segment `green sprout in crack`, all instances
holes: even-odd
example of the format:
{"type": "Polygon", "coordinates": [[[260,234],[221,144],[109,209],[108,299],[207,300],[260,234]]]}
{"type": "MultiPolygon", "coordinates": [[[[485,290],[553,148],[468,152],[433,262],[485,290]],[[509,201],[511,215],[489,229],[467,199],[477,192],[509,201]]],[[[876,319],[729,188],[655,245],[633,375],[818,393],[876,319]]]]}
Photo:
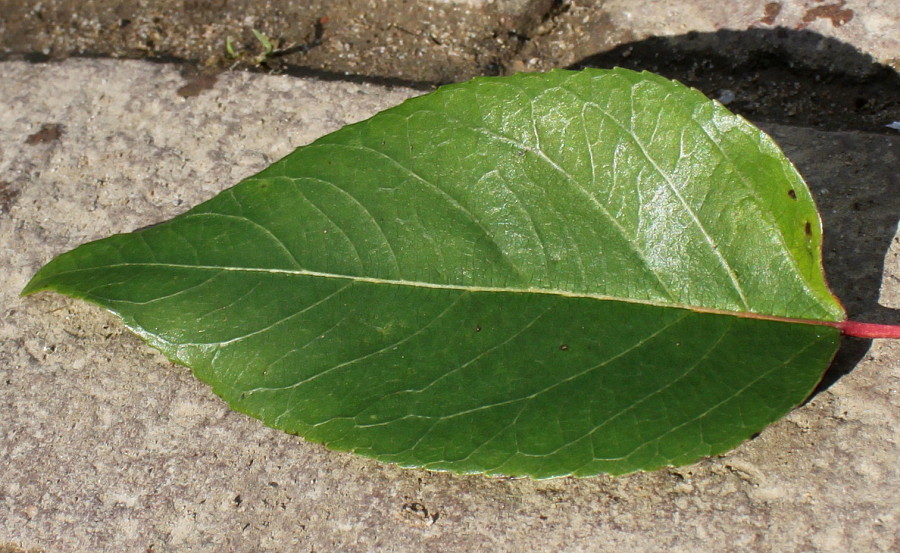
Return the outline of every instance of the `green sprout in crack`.
{"type": "Polygon", "coordinates": [[[273,52],[274,48],[272,43],[268,37],[263,33],[253,28],[252,31],[257,40],[260,42],[264,49],[264,53],[260,56],[260,60],[263,60],[267,57],[273,52]]]}
{"type": "Polygon", "coordinates": [[[230,59],[236,59],[237,57],[231,37],[226,37],[225,44],[225,49],[227,54],[230,59]]]}
{"type": "Polygon", "coordinates": [[[225,38],[225,50],[229,59],[238,60],[243,57],[244,59],[251,58],[254,65],[260,65],[267,61],[270,57],[276,53],[275,46],[269,37],[265,34],[255,29],[251,29],[252,33],[261,45],[263,50],[260,54],[252,58],[248,55],[244,55],[236,50],[234,42],[230,36],[225,38]]]}

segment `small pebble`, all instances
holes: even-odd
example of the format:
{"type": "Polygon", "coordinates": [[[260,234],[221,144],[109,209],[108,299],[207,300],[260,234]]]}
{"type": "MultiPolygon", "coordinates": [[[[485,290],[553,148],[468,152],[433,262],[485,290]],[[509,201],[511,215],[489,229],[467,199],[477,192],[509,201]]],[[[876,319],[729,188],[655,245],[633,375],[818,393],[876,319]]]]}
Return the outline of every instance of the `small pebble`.
{"type": "Polygon", "coordinates": [[[727,105],[731,103],[735,100],[735,96],[734,92],[728,89],[722,89],[719,93],[718,101],[723,105],[727,105]]]}

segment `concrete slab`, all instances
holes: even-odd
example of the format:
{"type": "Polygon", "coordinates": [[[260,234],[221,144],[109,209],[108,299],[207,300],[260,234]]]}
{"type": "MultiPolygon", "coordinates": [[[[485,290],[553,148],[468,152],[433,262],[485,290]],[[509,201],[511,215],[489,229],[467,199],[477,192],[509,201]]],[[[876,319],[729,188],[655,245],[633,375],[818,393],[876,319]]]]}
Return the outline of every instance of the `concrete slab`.
{"type": "MultiPolygon", "coordinates": [[[[50,293],[19,300],[17,293],[42,262],[82,242],[164,220],[260,169],[298,145],[415,94],[407,89],[226,72],[202,87],[190,88],[177,67],[143,62],[72,60],[57,64],[0,63],[0,187],[0,331],[0,546],[53,552],[386,551],[488,551],[855,552],[890,551],[897,545],[900,407],[900,342],[850,343],[834,374],[849,373],[751,442],[723,456],[683,468],[617,478],[565,479],[538,482],[404,470],[310,444],[231,411],[184,368],[171,365],[101,310],[50,293]]],[[[898,140],[896,136],[772,126],[771,131],[810,182],[825,217],[828,273],[853,314],[895,323],[900,299],[898,140]]]]}
{"type": "MultiPolygon", "coordinates": [[[[774,29],[815,32],[819,35],[852,45],[878,63],[900,70],[900,35],[895,31],[900,17],[900,3],[890,0],[785,0],[779,1],[757,0],[737,0],[725,2],[702,2],[678,0],[570,0],[558,15],[533,31],[534,39],[521,50],[513,69],[547,70],[551,67],[567,66],[585,57],[652,36],[672,36],[723,30],[774,29]]],[[[829,52],[817,51],[814,47],[805,50],[800,55],[819,57],[829,52]]]]}

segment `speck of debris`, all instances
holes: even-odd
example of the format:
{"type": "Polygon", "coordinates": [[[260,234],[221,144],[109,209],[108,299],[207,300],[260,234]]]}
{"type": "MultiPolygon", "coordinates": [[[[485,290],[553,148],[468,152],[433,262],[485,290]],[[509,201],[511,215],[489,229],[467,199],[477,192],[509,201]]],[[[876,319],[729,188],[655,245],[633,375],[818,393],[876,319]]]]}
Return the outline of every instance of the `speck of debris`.
{"type": "Polygon", "coordinates": [[[416,527],[427,527],[431,526],[438,520],[439,516],[437,513],[430,513],[428,509],[422,503],[416,502],[407,502],[400,507],[399,518],[406,523],[416,527]]]}
{"type": "Polygon", "coordinates": [[[58,123],[48,123],[42,125],[40,129],[26,138],[25,143],[31,145],[46,143],[59,140],[64,133],[64,126],[58,123]]]}
{"type": "Polygon", "coordinates": [[[0,215],[8,214],[14,201],[19,196],[19,191],[11,188],[10,184],[5,182],[0,182],[0,215]]]}
{"type": "Polygon", "coordinates": [[[728,89],[722,89],[719,93],[717,100],[723,105],[727,105],[734,102],[736,98],[735,94],[732,90],[728,89]]]}
{"type": "Polygon", "coordinates": [[[854,11],[850,9],[842,9],[846,3],[846,0],[841,0],[836,3],[818,6],[807,10],[802,20],[804,24],[808,24],[819,18],[830,19],[833,27],[838,27],[842,26],[854,18],[854,11]]]}
{"type": "Polygon", "coordinates": [[[764,10],[765,16],[759,21],[765,24],[770,25],[774,24],[775,20],[780,13],[782,9],[782,5],[778,2],[771,2],[764,5],[764,10]]]}
{"type": "Polygon", "coordinates": [[[212,89],[217,81],[217,75],[213,74],[201,74],[187,81],[187,83],[177,89],[176,93],[181,97],[185,98],[199,96],[203,91],[212,89]]]}

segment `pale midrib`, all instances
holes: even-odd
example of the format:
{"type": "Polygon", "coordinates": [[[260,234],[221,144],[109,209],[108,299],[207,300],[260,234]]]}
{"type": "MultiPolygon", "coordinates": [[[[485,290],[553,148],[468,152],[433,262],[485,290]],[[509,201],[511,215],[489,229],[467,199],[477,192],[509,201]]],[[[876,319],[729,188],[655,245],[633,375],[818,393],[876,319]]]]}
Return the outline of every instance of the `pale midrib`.
{"type": "Polygon", "coordinates": [[[520,288],[446,284],[418,281],[338,274],[302,269],[285,269],[245,267],[147,262],[143,263],[122,263],[65,271],[54,274],[51,278],[82,272],[125,267],[155,267],[179,269],[261,273],[345,280],[369,284],[458,291],[476,293],[515,293],[548,295],[572,298],[580,298],[688,310],[696,312],[773,321],[828,326],[834,326],[834,321],[795,318],[750,312],[741,312],[691,305],[613,296],[585,292],[581,293],[558,289],[526,287],[520,288]]]}

